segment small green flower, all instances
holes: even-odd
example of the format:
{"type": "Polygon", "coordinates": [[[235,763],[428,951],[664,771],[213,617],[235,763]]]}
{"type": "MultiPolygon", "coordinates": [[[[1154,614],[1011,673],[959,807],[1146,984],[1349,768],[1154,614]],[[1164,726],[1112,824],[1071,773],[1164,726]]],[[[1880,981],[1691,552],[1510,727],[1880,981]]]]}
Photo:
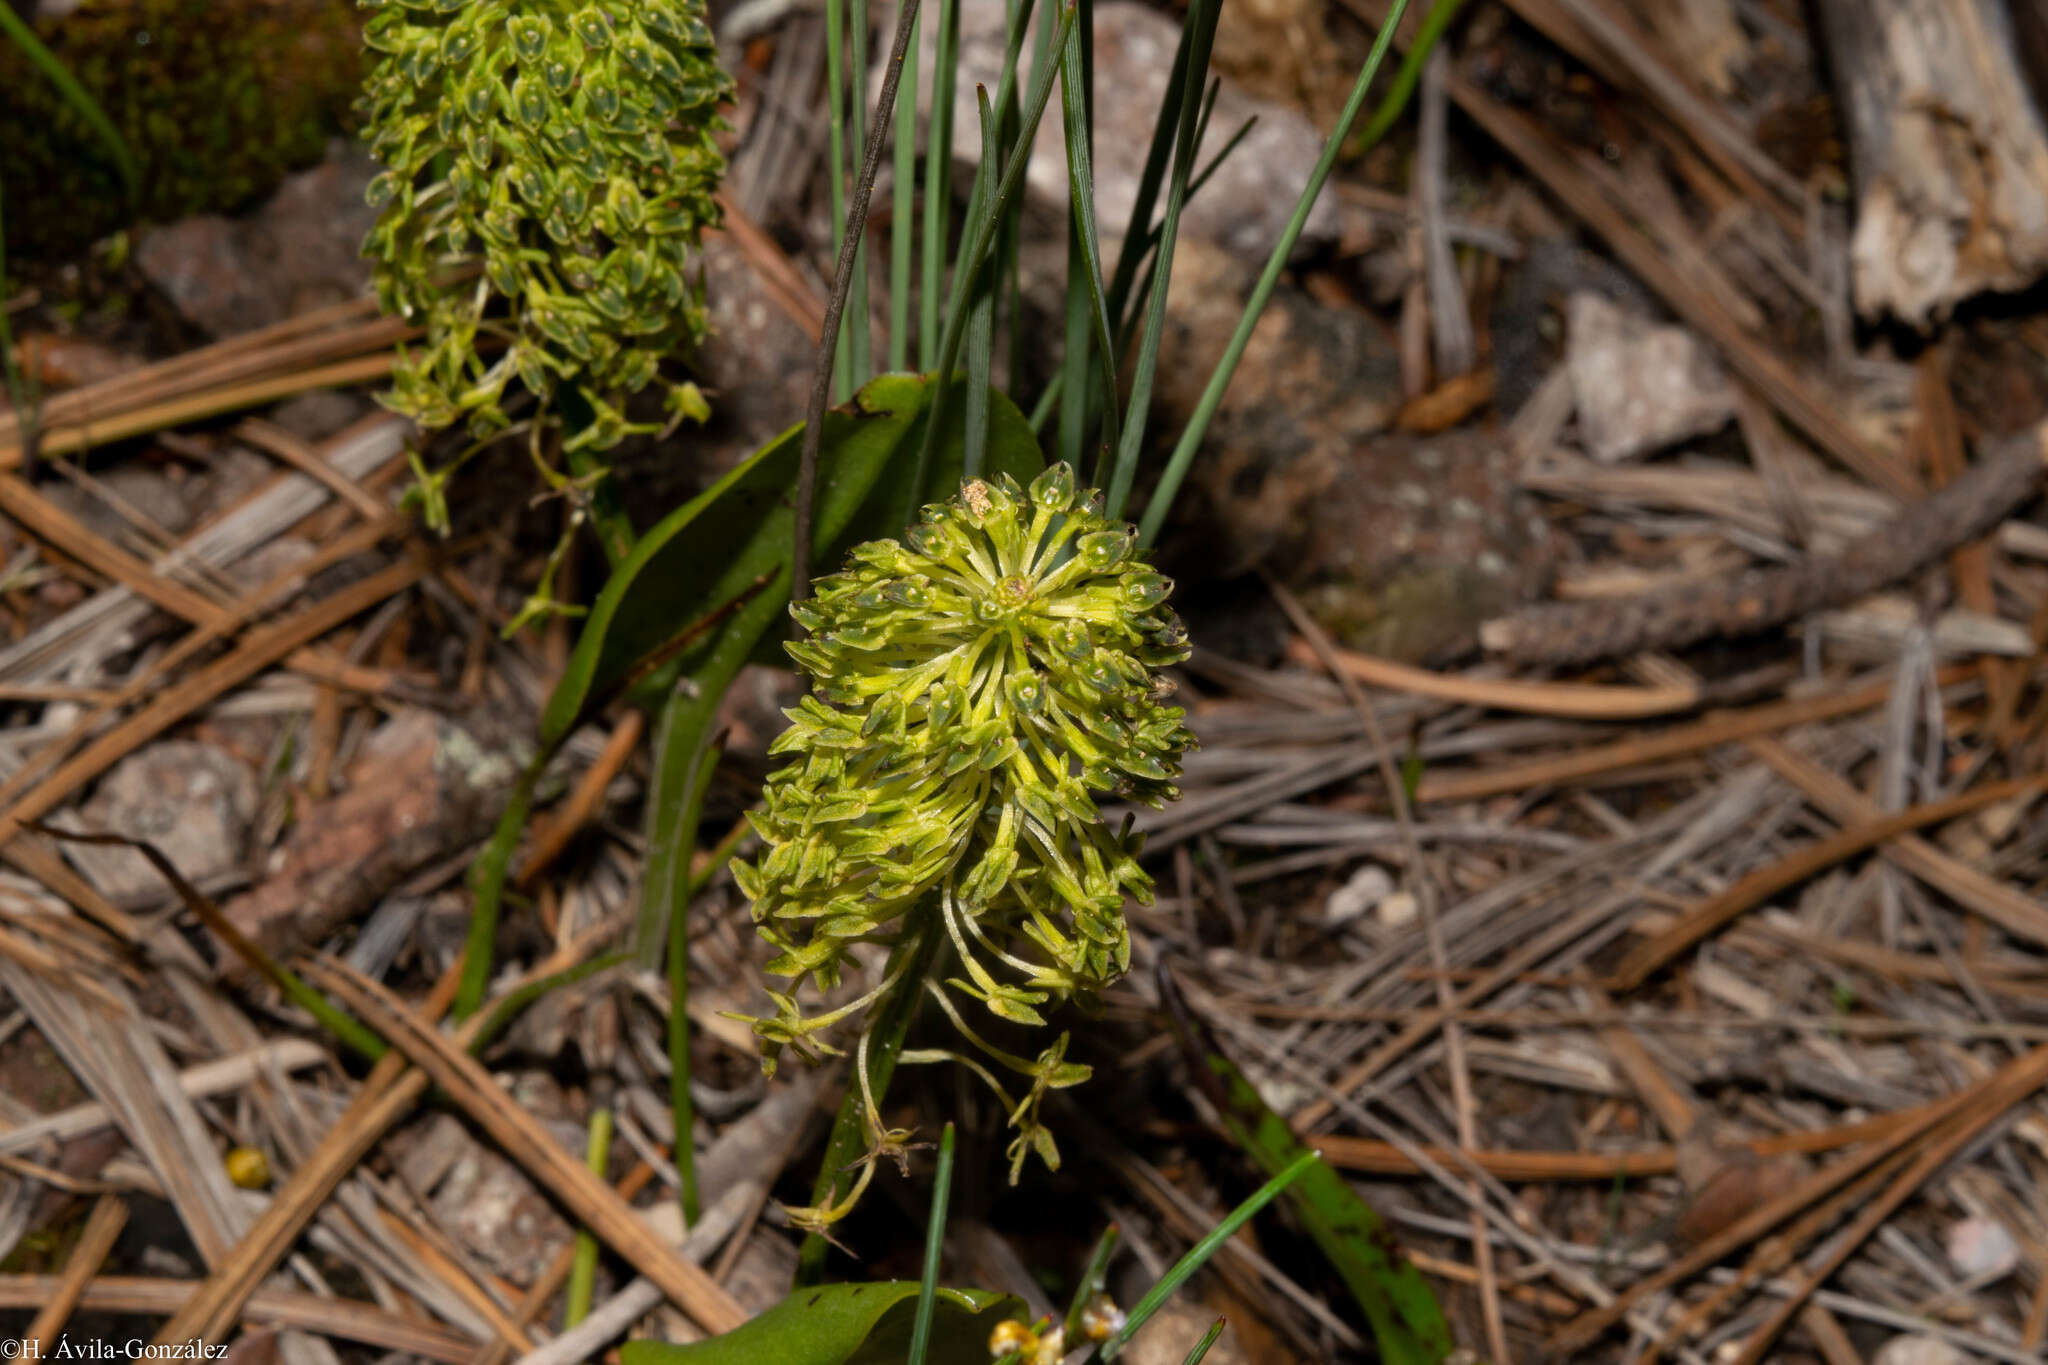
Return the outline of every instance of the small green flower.
{"type": "MultiPolygon", "coordinates": [[[[880,994],[807,1018],[794,998],[806,979],[831,989],[853,944],[895,942],[922,905],[950,938],[959,973],[943,983],[1014,1024],[1043,1025],[1043,1009],[1097,992],[1130,966],[1124,897],[1150,903],[1151,880],[1138,864],[1139,837],[1105,825],[1095,794],[1156,807],[1176,797],[1180,755],[1193,743],[1161,669],[1188,656],[1187,634],[1165,602],[1171,585],[1139,556],[1132,527],[1103,519],[1093,492],[1077,497],[1072,469],[1056,464],[1023,490],[1010,479],[968,481],[954,502],[928,507],[906,537],[856,546],[846,571],[817,581],[815,598],[791,609],[810,638],[787,648],[814,684],[770,752],[794,757],[769,779],[754,825],[765,845],[757,860],[734,869],[762,936],[780,951],[768,970],[793,979],[770,1017],[754,1021],[770,1070],[785,1044],[807,1054],[836,1051],[817,1035],[880,994]]],[[[975,1038],[935,982],[927,983],[977,1048],[1033,1082],[1010,1116],[1038,1151],[1054,1152],[1032,1115],[1043,1092],[1084,1080],[1087,1068],[1064,1062],[1064,1036],[1035,1062],[1002,1053],[975,1038]]]]}
{"type": "Polygon", "coordinates": [[[369,11],[364,40],[381,59],[366,83],[364,103],[372,151],[386,167],[367,192],[383,212],[365,247],[385,309],[424,324],[425,347],[402,355],[389,402],[431,428],[466,420],[479,439],[510,424],[500,403],[514,377],[546,404],[568,389],[586,410],[567,433],[566,449],[601,451],[640,429],[623,416],[623,400],[655,379],[661,361],[697,343],[706,328],[701,298],[685,269],[702,230],[720,220],[713,196],[724,166],[714,141],[717,106],[732,96],[699,0],[360,0],[369,11]]]}

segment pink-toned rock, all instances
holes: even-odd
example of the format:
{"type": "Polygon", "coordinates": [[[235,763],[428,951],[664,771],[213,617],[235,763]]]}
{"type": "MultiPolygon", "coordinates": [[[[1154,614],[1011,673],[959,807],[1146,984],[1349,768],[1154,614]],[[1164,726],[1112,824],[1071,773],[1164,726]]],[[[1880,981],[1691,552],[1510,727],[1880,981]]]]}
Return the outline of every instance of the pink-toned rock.
{"type": "Polygon", "coordinates": [[[228,336],[266,326],[305,311],[364,295],[369,288],[369,268],[358,252],[376,216],[364,201],[364,189],[377,168],[364,152],[351,148],[338,151],[323,164],[288,178],[262,207],[247,217],[199,216],[143,232],[134,257],[138,266],[189,320],[214,336],[228,336]]]}

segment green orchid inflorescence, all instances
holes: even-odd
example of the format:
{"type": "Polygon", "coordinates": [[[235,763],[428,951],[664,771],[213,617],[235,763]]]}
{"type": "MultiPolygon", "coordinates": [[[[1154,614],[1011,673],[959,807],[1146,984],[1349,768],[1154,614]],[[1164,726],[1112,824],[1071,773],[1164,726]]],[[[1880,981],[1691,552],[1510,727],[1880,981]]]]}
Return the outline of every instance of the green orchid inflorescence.
{"type": "Polygon", "coordinates": [[[768,971],[793,979],[769,1016],[753,1021],[771,1071],[781,1048],[831,1053],[822,1031],[867,1009],[895,980],[849,1004],[807,1017],[794,996],[806,979],[832,989],[854,944],[900,943],[908,933],[944,933],[960,974],[921,983],[982,1055],[1030,1078],[1030,1091],[1011,1109],[1013,1174],[1029,1148],[1056,1164],[1056,1149],[1034,1115],[1043,1092],[1085,1080],[1087,1068],[1064,1060],[1064,1034],[1033,1062],[988,1045],[961,1016],[947,989],[975,999],[1002,1021],[1038,1027],[1048,1006],[1093,995],[1129,968],[1130,942],[1122,902],[1152,898],[1129,819],[1114,832],[1096,807],[1095,792],[1155,808],[1175,798],[1180,756],[1193,742],[1161,669],[1187,658],[1187,634],[1165,602],[1172,585],[1140,556],[1132,527],[1103,518],[1096,494],[1077,495],[1072,469],[1055,464],[1023,491],[1012,479],[969,480],[953,502],[927,507],[905,538],[858,545],[845,572],[818,580],[815,599],[791,607],[808,638],[787,648],[814,684],[770,752],[796,757],[770,778],[754,825],[765,845],[757,861],[735,869],[762,935],[781,952],[768,971]]]}
{"type": "MultiPolygon", "coordinates": [[[[565,451],[603,451],[633,431],[656,429],[625,418],[623,400],[654,382],[663,361],[702,339],[706,316],[686,266],[704,228],[720,220],[713,193],[722,174],[716,107],[732,96],[699,0],[367,0],[365,39],[380,58],[364,89],[371,149],[384,166],[367,193],[383,213],[366,246],[384,307],[425,325],[425,347],[403,355],[390,403],[433,429],[465,420],[479,439],[510,425],[501,400],[514,377],[546,405],[581,409],[565,427],[565,451]]],[[[669,389],[670,412],[701,417],[702,397],[691,384],[669,389]]]]}

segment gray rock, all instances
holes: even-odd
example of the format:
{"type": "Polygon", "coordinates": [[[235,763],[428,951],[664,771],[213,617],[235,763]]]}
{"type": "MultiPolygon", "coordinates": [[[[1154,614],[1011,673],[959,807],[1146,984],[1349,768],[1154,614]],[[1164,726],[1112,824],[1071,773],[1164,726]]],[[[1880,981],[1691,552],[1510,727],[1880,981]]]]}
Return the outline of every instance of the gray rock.
{"type": "Polygon", "coordinates": [[[436,1219],[492,1270],[522,1287],[530,1285],[573,1231],[544,1194],[516,1167],[495,1152],[476,1146],[455,1161],[431,1201],[436,1219]]]}
{"type": "Polygon", "coordinates": [[[1880,1347],[1872,1358],[1873,1365],[1966,1365],[1972,1359],[1943,1339],[1929,1335],[1902,1335],[1890,1339],[1880,1347]]]}
{"type": "MultiPolygon", "coordinates": [[[[237,869],[243,860],[257,805],[256,781],[246,765],[225,750],[200,742],[173,740],[153,744],[129,756],[110,770],[68,828],[114,833],[153,843],[189,881],[201,886],[237,869]]],[[[160,898],[170,891],[163,878],[139,852],[125,848],[64,843],[64,853],[101,892],[118,903],[160,898]]]]}
{"type": "Polygon", "coordinates": [[[1716,358],[1691,332],[1681,327],[1656,325],[1591,291],[1579,291],[1569,300],[1567,358],[1583,445],[1593,458],[1607,464],[1638,457],[1720,428],[1734,416],[1734,393],[1716,358]]]}

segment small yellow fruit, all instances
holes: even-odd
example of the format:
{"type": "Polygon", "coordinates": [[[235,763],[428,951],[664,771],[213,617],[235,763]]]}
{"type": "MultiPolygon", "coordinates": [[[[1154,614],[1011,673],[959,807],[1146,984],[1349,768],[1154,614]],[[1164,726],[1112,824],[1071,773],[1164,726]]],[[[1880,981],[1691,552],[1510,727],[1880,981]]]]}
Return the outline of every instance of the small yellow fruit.
{"type": "Polygon", "coordinates": [[[255,1190],[266,1188],[272,1179],[267,1159],[261,1150],[247,1146],[239,1146],[228,1152],[224,1160],[225,1170],[232,1183],[241,1188],[255,1190]]]}
{"type": "Polygon", "coordinates": [[[1039,1342],[1038,1334],[1023,1322],[1012,1318],[998,1323],[992,1332],[989,1341],[990,1357],[997,1359],[1021,1353],[1028,1359],[1036,1355],[1039,1342]]]}

